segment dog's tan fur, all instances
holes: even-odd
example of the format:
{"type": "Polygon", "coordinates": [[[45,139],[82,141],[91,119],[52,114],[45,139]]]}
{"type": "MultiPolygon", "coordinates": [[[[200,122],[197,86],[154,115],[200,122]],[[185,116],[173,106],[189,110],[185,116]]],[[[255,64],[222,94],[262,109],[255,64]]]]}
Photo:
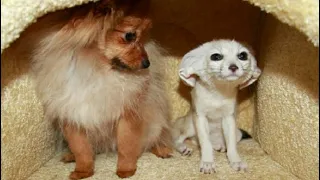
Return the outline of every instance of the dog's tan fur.
{"type": "MultiPolygon", "coordinates": [[[[32,59],[33,63],[32,69],[34,73],[38,95],[44,106],[46,118],[58,122],[59,127],[62,131],[72,153],[64,157],[65,162],[77,161],[75,171],[71,173],[70,179],[78,179],[88,177],[93,174],[94,166],[94,153],[106,150],[118,150],[118,160],[117,175],[122,178],[131,176],[135,173],[137,160],[143,151],[149,150],[161,158],[169,157],[171,152],[171,144],[170,127],[168,123],[169,116],[167,100],[162,83],[162,69],[163,65],[160,59],[160,49],[155,43],[150,41],[145,43],[145,38],[151,21],[139,14],[139,9],[130,8],[110,8],[99,2],[85,5],[68,10],[59,11],[41,18],[38,24],[45,25],[35,34],[41,38],[41,42],[36,48],[32,59]],[[136,41],[132,43],[124,42],[123,37],[125,32],[135,31],[137,35],[136,41]],[[119,69],[112,64],[112,59],[118,57],[129,69],[119,69]],[[141,59],[149,57],[151,64],[148,69],[140,69],[141,59]],[[49,26],[44,24],[50,22],[49,26]]],[[[109,0],[101,2],[109,4],[109,0]]]]}

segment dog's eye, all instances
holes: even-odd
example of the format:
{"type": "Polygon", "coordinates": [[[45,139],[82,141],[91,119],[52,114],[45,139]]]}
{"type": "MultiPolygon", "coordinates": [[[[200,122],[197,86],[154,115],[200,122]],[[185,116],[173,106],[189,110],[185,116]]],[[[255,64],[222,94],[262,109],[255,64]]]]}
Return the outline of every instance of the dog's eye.
{"type": "Polygon", "coordinates": [[[248,58],[248,54],[245,52],[240,52],[242,53],[238,54],[238,59],[243,60],[247,60],[248,58]]]}
{"type": "Polygon", "coordinates": [[[131,42],[135,40],[136,38],[136,33],[134,32],[129,32],[125,34],[125,39],[127,42],[131,42]]]}
{"type": "Polygon", "coordinates": [[[223,55],[216,53],[214,55],[213,53],[210,57],[211,60],[214,61],[218,61],[223,59],[223,55]]]}

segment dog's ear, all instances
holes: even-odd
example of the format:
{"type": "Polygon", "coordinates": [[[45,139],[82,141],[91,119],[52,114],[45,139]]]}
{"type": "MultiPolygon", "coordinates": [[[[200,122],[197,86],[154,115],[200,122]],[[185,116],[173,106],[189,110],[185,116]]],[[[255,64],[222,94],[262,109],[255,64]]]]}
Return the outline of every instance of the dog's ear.
{"type": "Polygon", "coordinates": [[[104,16],[111,13],[111,12],[115,5],[113,4],[115,4],[113,0],[101,0],[97,2],[94,5],[93,12],[95,16],[101,15],[99,16],[104,16]]]}
{"type": "Polygon", "coordinates": [[[114,2],[115,6],[116,6],[118,11],[120,10],[123,11],[124,15],[126,16],[130,15],[131,16],[141,17],[145,17],[148,15],[150,6],[150,0],[103,0],[106,1],[110,1],[114,2]]]}
{"type": "Polygon", "coordinates": [[[195,49],[192,50],[183,56],[181,63],[180,61],[179,71],[179,75],[183,82],[192,87],[194,87],[196,82],[197,76],[200,76],[203,71],[205,67],[205,62],[206,54],[208,53],[209,45],[208,43],[205,44],[200,46],[195,49]]]}
{"type": "Polygon", "coordinates": [[[239,87],[240,90],[250,85],[256,81],[259,77],[261,75],[261,71],[260,68],[257,67],[257,63],[255,58],[251,53],[251,59],[250,57],[251,63],[250,61],[251,65],[250,68],[251,66],[250,73],[251,75],[247,81],[244,82],[246,83],[241,84],[239,87]]]}

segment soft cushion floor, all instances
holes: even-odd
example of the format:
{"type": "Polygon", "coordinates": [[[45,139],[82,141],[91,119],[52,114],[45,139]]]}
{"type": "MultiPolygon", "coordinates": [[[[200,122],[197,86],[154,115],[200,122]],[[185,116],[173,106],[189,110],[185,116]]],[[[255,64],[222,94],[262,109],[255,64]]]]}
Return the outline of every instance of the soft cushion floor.
{"type": "MultiPolygon", "coordinates": [[[[195,150],[192,155],[188,157],[182,156],[177,152],[175,151],[172,158],[166,159],[157,158],[156,156],[148,152],[143,154],[138,163],[138,168],[135,175],[128,179],[139,180],[189,180],[193,179],[212,180],[239,180],[243,179],[248,180],[257,180],[262,179],[271,180],[282,179],[293,180],[298,179],[290,173],[283,169],[279,164],[274,161],[260,148],[258,143],[251,139],[247,139],[239,142],[238,148],[240,155],[247,163],[249,168],[247,172],[237,172],[230,168],[227,161],[226,153],[215,152],[217,172],[213,174],[203,174],[199,172],[199,150],[195,150]]],[[[27,179],[30,180],[59,180],[68,179],[69,172],[73,171],[75,164],[73,163],[66,164],[60,161],[62,155],[59,153],[36,172],[27,179]]],[[[90,180],[119,179],[115,173],[116,171],[116,167],[117,157],[115,153],[110,153],[106,154],[100,154],[96,156],[95,167],[95,175],[86,179],[90,180]]],[[[197,149],[195,145],[190,145],[195,149],[197,149]]]]}

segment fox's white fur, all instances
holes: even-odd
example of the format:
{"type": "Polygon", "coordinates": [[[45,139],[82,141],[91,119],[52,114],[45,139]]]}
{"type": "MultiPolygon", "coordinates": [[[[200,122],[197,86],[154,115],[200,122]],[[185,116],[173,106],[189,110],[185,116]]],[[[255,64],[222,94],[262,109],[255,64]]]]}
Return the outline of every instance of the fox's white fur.
{"type": "Polygon", "coordinates": [[[215,167],[213,150],[226,151],[228,159],[232,168],[238,170],[245,170],[247,167],[246,163],[242,161],[237,151],[236,144],[242,138],[242,133],[236,126],[235,120],[236,100],[238,90],[247,86],[254,82],[260,75],[260,69],[257,67],[255,58],[248,48],[235,41],[225,40],[218,40],[206,43],[188,53],[184,56],[180,66],[180,75],[181,79],[193,88],[191,92],[192,100],[192,105],[190,110],[187,115],[176,120],[173,134],[175,141],[175,145],[178,151],[184,155],[190,155],[192,150],[183,143],[186,138],[197,136],[201,149],[200,171],[206,173],[211,173],[215,171],[215,167]],[[238,57],[241,52],[247,53],[247,60],[240,60],[238,57]],[[216,60],[212,55],[217,54],[223,56],[216,60]],[[234,64],[238,69],[232,72],[230,68],[234,64]]]}

